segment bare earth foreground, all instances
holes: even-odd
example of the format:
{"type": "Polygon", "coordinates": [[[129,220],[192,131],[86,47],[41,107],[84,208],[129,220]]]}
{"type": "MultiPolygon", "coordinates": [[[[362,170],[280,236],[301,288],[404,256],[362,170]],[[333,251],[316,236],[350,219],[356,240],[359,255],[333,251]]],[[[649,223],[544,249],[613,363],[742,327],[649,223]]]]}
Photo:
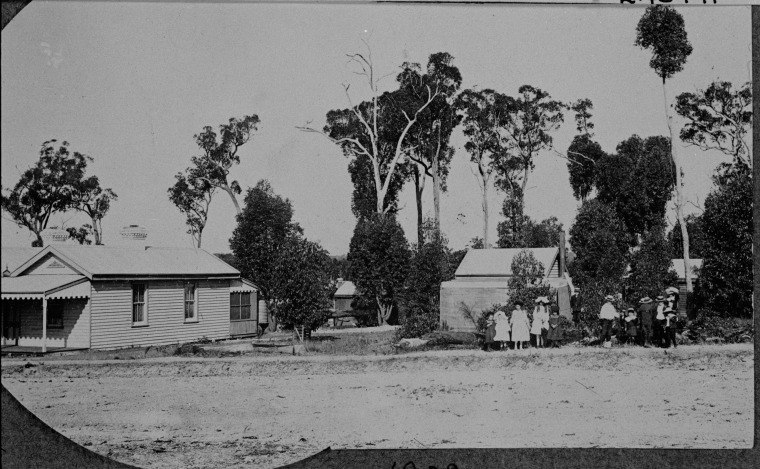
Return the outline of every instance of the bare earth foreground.
{"type": "Polygon", "coordinates": [[[389,356],[350,357],[244,356],[229,358],[169,358],[123,361],[54,361],[14,359],[2,360],[2,384],[37,416],[72,440],[117,460],[143,467],[272,467],[297,461],[326,448],[584,447],[707,448],[751,448],[753,431],[753,344],[717,346],[685,346],[674,351],[634,348],[605,350],[572,348],[487,353],[474,350],[441,351],[389,356]]]}

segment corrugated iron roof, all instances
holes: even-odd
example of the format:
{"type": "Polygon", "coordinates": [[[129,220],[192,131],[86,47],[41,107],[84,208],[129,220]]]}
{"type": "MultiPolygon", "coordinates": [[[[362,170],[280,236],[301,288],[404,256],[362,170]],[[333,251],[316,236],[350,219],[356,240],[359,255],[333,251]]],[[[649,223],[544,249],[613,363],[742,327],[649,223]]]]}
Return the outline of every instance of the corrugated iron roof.
{"type": "MultiPolygon", "coordinates": [[[[3,299],[15,298],[18,299],[20,294],[30,298],[40,297],[47,292],[64,289],[68,285],[84,283],[86,277],[79,275],[73,275],[63,274],[61,275],[32,275],[17,277],[4,277],[0,282],[0,287],[3,299]]],[[[86,294],[89,295],[89,287],[86,294]]]]}
{"type": "MultiPolygon", "coordinates": [[[[56,245],[45,248],[46,252],[59,254],[87,272],[81,272],[89,276],[100,276],[117,275],[130,276],[153,275],[219,275],[223,276],[240,275],[238,271],[213,255],[202,249],[190,248],[173,248],[151,247],[145,248],[67,245],[56,245]]],[[[47,256],[41,252],[37,254],[38,261],[47,256]]],[[[17,271],[13,275],[21,275],[23,271],[17,271]]],[[[27,265],[23,270],[31,266],[27,265]]]]}
{"type": "MultiPolygon", "coordinates": [[[[468,251],[455,273],[456,277],[470,276],[489,277],[512,276],[511,267],[514,257],[524,249],[517,248],[494,248],[490,249],[472,249],[468,251]]],[[[545,271],[545,275],[548,274],[555,259],[560,249],[556,248],[528,248],[543,265],[545,271]]]]}
{"type": "Polygon", "coordinates": [[[334,297],[354,297],[356,293],[356,288],[353,282],[349,281],[345,281],[337,290],[334,295],[334,297]]]}

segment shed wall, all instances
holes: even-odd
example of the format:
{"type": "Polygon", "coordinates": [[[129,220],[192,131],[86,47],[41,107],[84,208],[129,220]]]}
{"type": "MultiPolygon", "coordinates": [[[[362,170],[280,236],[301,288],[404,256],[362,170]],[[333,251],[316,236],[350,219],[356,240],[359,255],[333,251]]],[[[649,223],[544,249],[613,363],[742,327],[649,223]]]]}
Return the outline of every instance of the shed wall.
{"type": "Polygon", "coordinates": [[[135,346],[164,345],[198,340],[203,337],[214,340],[228,337],[230,324],[229,315],[230,289],[228,280],[219,281],[199,281],[198,286],[197,322],[184,322],[184,281],[162,281],[144,282],[147,286],[147,326],[132,326],[132,288],[130,282],[93,282],[91,305],[92,312],[91,345],[92,349],[119,348],[135,346]]]}
{"type": "Polygon", "coordinates": [[[506,303],[508,299],[508,289],[505,283],[498,282],[490,286],[480,284],[456,281],[444,282],[441,287],[440,304],[440,320],[448,325],[453,331],[476,331],[476,327],[472,320],[465,317],[461,307],[463,303],[472,310],[476,320],[484,310],[496,304],[506,303]]]}

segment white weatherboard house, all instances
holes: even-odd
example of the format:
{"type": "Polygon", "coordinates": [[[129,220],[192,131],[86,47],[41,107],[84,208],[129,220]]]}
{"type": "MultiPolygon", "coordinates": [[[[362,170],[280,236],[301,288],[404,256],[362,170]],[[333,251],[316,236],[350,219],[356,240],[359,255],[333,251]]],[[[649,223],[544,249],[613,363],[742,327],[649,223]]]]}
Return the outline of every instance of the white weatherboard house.
{"type": "Polygon", "coordinates": [[[81,246],[61,244],[38,248],[2,248],[2,266],[7,268],[2,279],[2,343],[4,352],[8,346],[38,348],[43,352],[56,349],[101,349],[181,343],[205,338],[215,340],[237,335],[251,334],[257,332],[256,287],[240,277],[240,272],[203,249],[185,248],[81,246]]]}
{"type": "MultiPolygon", "coordinates": [[[[512,277],[511,266],[514,258],[523,249],[473,249],[467,252],[455,273],[455,280],[441,283],[440,298],[440,320],[456,331],[476,331],[476,326],[472,320],[466,317],[463,310],[465,306],[471,310],[476,319],[481,315],[482,311],[496,304],[503,304],[509,301],[508,281],[512,277]]],[[[527,248],[544,267],[545,271],[543,280],[558,291],[560,314],[570,317],[571,313],[569,303],[569,278],[567,274],[564,249],[554,247],[550,248],[527,248]]]]}

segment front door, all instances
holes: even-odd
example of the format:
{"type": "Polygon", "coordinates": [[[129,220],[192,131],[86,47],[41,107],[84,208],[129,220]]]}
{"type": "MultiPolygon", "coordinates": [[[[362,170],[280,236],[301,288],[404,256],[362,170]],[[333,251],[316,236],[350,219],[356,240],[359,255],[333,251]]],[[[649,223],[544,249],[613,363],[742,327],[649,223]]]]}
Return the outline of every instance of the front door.
{"type": "Polygon", "coordinates": [[[12,300],[2,301],[2,345],[18,345],[19,332],[20,326],[20,318],[19,309],[12,300]]]}

